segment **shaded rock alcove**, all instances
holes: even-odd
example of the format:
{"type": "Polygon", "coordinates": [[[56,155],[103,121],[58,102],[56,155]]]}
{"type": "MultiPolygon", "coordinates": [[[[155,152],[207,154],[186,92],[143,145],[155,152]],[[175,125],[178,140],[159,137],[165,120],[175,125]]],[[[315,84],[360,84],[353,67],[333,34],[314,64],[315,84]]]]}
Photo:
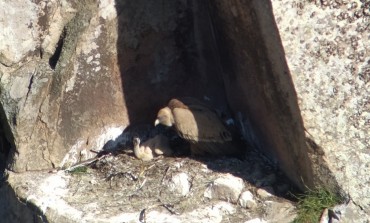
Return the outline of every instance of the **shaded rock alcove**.
{"type": "Polygon", "coordinates": [[[272,8],[268,1],[253,1],[243,4],[238,1],[175,1],[159,3],[141,0],[135,2],[127,1],[116,1],[117,11],[119,15],[117,48],[123,87],[130,124],[145,122],[150,124],[155,118],[157,110],[174,97],[191,96],[201,99],[205,99],[215,107],[228,114],[233,116],[240,126],[243,135],[253,146],[267,154],[288,176],[294,183],[302,189],[313,185],[312,167],[308,158],[303,125],[294,88],[285,59],[284,53],[272,13],[272,8]]]}
{"type": "MultiPolygon", "coordinates": [[[[335,132],[336,122],[331,123],[330,129],[336,133],[323,137],[325,115],[313,121],[319,114],[319,109],[310,115],[316,106],[315,93],[310,93],[308,103],[298,106],[297,97],[301,103],[306,99],[305,95],[319,83],[332,84],[326,76],[319,82],[311,81],[301,73],[300,61],[305,61],[305,54],[301,52],[299,60],[295,58],[296,45],[284,47],[289,50],[285,56],[280,37],[294,22],[298,27],[307,16],[302,16],[300,21],[283,22],[285,11],[301,14],[301,5],[292,0],[290,6],[285,8],[284,1],[253,0],[249,1],[231,0],[210,1],[184,0],[165,1],[125,0],[89,0],[79,1],[53,0],[27,1],[15,0],[0,3],[0,14],[10,19],[0,19],[4,32],[0,32],[0,100],[1,104],[0,157],[2,171],[6,161],[9,177],[0,189],[4,201],[12,205],[1,211],[0,215],[27,222],[37,218],[41,222],[58,219],[80,221],[99,221],[94,214],[97,210],[104,212],[104,218],[119,221],[123,211],[118,208],[111,212],[102,205],[80,205],[79,198],[85,199],[90,203],[92,195],[102,199],[96,189],[106,192],[110,182],[104,182],[96,175],[89,173],[80,178],[56,170],[96,155],[92,150],[100,150],[110,140],[114,140],[128,127],[142,123],[152,125],[158,110],[174,97],[192,96],[205,101],[229,117],[233,117],[246,141],[255,149],[267,155],[274,165],[284,172],[294,184],[303,190],[314,185],[323,185],[337,189],[337,185],[322,157],[331,158],[331,164],[336,163],[337,148],[344,145],[345,137],[335,132]],[[291,70],[298,96],[294,88],[292,78],[286,62],[286,56],[298,64],[291,70]],[[305,126],[316,134],[311,135],[304,129],[300,107],[305,118],[305,126]],[[323,151],[321,137],[325,138],[329,154],[323,151]],[[91,194],[79,190],[81,182],[91,194]],[[274,7],[277,17],[271,12],[273,3],[282,7],[274,7]],[[275,21],[281,25],[279,36],[275,21]],[[339,137],[343,141],[334,143],[339,137]]],[[[349,145],[344,154],[340,154],[341,165],[347,172],[337,170],[344,189],[354,193],[368,181],[366,156],[360,156],[360,167],[348,165],[346,154],[357,153],[349,145]],[[344,182],[349,175],[356,183],[344,182]],[[365,180],[355,178],[358,171],[365,180]]],[[[256,174],[255,166],[250,165],[242,166],[240,161],[233,160],[240,174],[233,174],[248,181],[248,189],[263,186],[257,183],[269,175],[276,178],[275,169],[256,174]]],[[[228,165],[225,161],[208,160],[203,162],[186,158],[186,163],[213,174],[233,172],[217,166],[228,165]]],[[[140,163],[128,154],[119,167],[136,176],[141,175],[140,163]]],[[[174,162],[167,166],[159,160],[159,169],[164,172],[171,166],[174,175],[179,171],[185,171],[179,159],[169,157],[174,162]]],[[[363,207],[368,207],[367,188],[352,197],[363,207]]],[[[343,85],[347,88],[366,89],[366,69],[357,81],[363,87],[343,85]]],[[[316,7],[317,2],[307,1],[313,16],[324,11],[316,7]]],[[[342,126],[342,133],[353,128],[335,116],[330,117],[342,126]]],[[[365,142],[367,129],[360,125],[358,136],[365,142]]],[[[264,162],[250,157],[244,164],[259,164],[264,162]]],[[[325,108],[327,97],[334,98],[323,93],[320,107],[325,108]]],[[[129,178],[133,191],[142,183],[129,178]]],[[[287,35],[285,44],[296,37],[293,31],[287,35]]],[[[199,183],[204,186],[208,173],[204,172],[199,183]]],[[[123,202],[127,199],[121,188],[117,187],[123,202]]],[[[189,179],[198,176],[196,172],[188,171],[189,179]]],[[[367,113],[363,112],[363,123],[368,124],[367,113]]],[[[137,219],[138,212],[132,212],[130,219],[137,219]]],[[[119,157],[108,157],[115,165],[119,157]]],[[[319,47],[329,47],[324,40],[319,47]]],[[[364,55],[358,54],[359,60],[364,60],[364,55]]],[[[364,14],[369,13],[363,3],[364,14]]],[[[264,199],[259,199],[260,205],[264,205],[264,199]]],[[[317,58],[312,58],[311,63],[315,64],[317,58]]],[[[304,48],[310,49],[311,44],[307,44],[304,48]]],[[[351,68],[342,68],[343,73],[351,68]]],[[[156,174],[154,178],[158,183],[159,178],[156,174]]],[[[246,220],[247,215],[238,217],[246,220]]],[[[339,63],[334,61],[333,68],[339,63]]],[[[113,192],[111,198],[116,198],[113,192]]]]}
{"type": "MultiPolygon", "coordinates": [[[[159,108],[163,106],[173,97],[190,96],[207,100],[212,106],[233,117],[240,124],[242,133],[249,143],[269,156],[288,176],[298,186],[302,189],[313,184],[312,172],[304,138],[304,131],[295,92],[287,66],[269,1],[253,1],[243,4],[238,1],[227,2],[195,1],[172,1],[159,4],[148,1],[135,1],[97,2],[91,1],[67,3],[52,2],[38,5],[40,15],[31,11],[30,15],[17,18],[22,25],[30,16],[35,26],[23,26],[13,31],[19,34],[27,30],[26,34],[33,38],[29,50],[19,50],[20,57],[14,52],[20,44],[8,40],[10,52],[4,51],[1,62],[4,66],[1,100],[4,111],[4,126],[10,126],[6,132],[8,141],[12,144],[8,165],[10,169],[18,172],[60,167],[95,155],[88,151],[102,148],[105,142],[117,136],[129,124],[152,123],[159,108]]],[[[17,2],[11,7],[20,7],[17,2]]]]}
{"type": "Polygon", "coordinates": [[[189,96],[201,99],[207,98],[211,104],[226,111],[227,106],[224,86],[221,73],[216,63],[217,59],[217,53],[212,43],[211,35],[204,37],[205,33],[202,29],[207,28],[210,34],[211,30],[209,22],[204,5],[195,1],[173,1],[160,3],[141,0],[133,2],[129,1],[116,1],[116,5],[119,16],[117,50],[126,104],[130,121],[132,124],[144,122],[153,124],[158,110],[162,107],[173,97],[180,97],[189,96]],[[204,24],[199,24],[201,20],[204,24]]]}

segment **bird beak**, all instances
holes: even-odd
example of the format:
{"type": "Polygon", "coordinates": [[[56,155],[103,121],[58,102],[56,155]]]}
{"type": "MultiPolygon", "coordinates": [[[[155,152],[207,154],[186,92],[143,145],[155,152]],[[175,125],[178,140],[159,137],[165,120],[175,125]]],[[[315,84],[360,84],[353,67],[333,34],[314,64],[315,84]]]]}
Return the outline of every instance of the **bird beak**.
{"type": "Polygon", "coordinates": [[[159,123],[160,124],[159,120],[157,119],[156,119],[154,124],[156,127],[159,123]]]}

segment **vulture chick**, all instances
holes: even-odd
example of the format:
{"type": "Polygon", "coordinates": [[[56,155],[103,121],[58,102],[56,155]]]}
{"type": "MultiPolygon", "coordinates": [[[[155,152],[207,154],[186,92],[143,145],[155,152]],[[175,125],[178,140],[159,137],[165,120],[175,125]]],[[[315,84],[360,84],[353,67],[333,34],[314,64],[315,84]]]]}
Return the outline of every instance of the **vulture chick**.
{"type": "Polygon", "coordinates": [[[194,155],[237,155],[241,154],[241,151],[233,140],[232,134],[223,123],[217,113],[202,102],[192,98],[186,98],[182,99],[173,99],[169,101],[168,106],[159,110],[155,124],[156,125],[161,124],[169,127],[173,127],[181,138],[185,139],[191,143],[191,153],[194,155]]]}
{"type": "Polygon", "coordinates": [[[154,159],[153,152],[150,147],[146,146],[140,145],[140,139],[138,137],[134,137],[136,138],[133,138],[134,152],[135,156],[139,159],[144,161],[148,161],[154,159]]]}
{"type": "Polygon", "coordinates": [[[135,156],[139,159],[144,161],[148,161],[153,159],[156,155],[162,155],[167,156],[172,155],[172,151],[169,144],[169,139],[165,136],[160,134],[155,136],[140,144],[140,138],[136,137],[133,138],[134,152],[135,156]]]}

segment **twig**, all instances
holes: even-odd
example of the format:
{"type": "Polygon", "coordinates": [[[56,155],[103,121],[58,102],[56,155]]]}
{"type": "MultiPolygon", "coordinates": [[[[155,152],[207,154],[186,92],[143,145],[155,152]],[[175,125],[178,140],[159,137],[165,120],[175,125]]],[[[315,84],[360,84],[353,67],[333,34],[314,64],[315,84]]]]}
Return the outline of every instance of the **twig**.
{"type": "Polygon", "coordinates": [[[145,178],[143,182],[141,184],[137,190],[140,190],[144,185],[147,181],[147,178],[145,178]]]}
{"type": "Polygon", "coordinates": [[[175,215],[179,215],[181,213],[176,212],[174,209],[174,205],[170,204],[161,204],[163,205],[159,205],[167,209],[170,213],[175,215]]]}
{"type": "Polygon", "coordinates": [[[141,223],[145,223],[146,221],[146,214],[145,213],[146,209],[143,209],[140,213],[139,218],[139,220],[141,223]]]}
{"type": "Polygon", "coordinates": [[[167,166],[167,167],[163,176],[161,180],[161,184],[162,184],[168,172],[169,172],[170,166],[167,166]]]}
{"type": "Polygon", "coordinates": [[[101,157],[97,156],[93,158],[87,159],[89,160],[82,161],[73,165],[70,167],[65,169],[65,171],[70,172],[79,167],[86,166],[91,164],[102,159],[107,156],[111,154],[106,154],[101,156],[99,156],[101,157]]]}

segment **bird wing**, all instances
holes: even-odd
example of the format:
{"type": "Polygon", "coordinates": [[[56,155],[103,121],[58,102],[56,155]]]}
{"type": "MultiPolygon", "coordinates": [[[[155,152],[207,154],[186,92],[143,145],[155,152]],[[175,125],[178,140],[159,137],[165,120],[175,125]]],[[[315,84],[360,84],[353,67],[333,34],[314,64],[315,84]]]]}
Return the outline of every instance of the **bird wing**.
{"type": "Polygon", "coordinates": [[[206,110],[211,111],[211,108],[206,105],[206,104],[202,102],[197,99],[189,97],[182,97],[184,98],[177,99],[173,99],[169,101],[168,107],[172,110],[175,108],[181,108],[195,110],[206,110]]]}
{"type": "Polygon", "coordinates": [[[143,146],[148,147],[152,149],[156,155],[171,155],[173,152],[170,147],[168,137],[167,137],[163,135],[159,134],[149,139],[141,144],[143,146]]]}
{"type": "Polygon", "coordinates": [[[201,104],[193,104],[189,105],[187,104],[185,108],[184,106],[178,107],[172,107],[172,113],[175,124],[174,124],[177,131],[181,137],[187,140],[194,142],[217,142],[221,143],[233,140],[230,133],[226,128],[221,121],[215,112],[205,106],[201,104]]]}

